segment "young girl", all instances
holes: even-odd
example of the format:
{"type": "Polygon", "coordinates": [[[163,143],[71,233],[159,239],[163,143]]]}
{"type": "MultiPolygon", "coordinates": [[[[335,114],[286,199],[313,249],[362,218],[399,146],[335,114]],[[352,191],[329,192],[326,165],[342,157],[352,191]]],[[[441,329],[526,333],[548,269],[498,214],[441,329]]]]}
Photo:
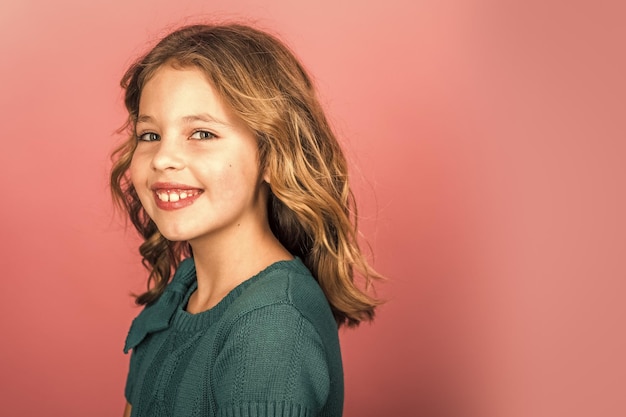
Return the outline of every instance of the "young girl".
{"type": "Polygon", "coordinates": [[[127,401],[125,416],[341,416],[343,403],[343,375],[337,328],[342,325],[354,326],[373,319],[377,301],[354,284],[353,271],[364,277],[366,288],[377,276],[367,265],[356,241],[356,209],[348,183],[346,160],[320,106],[310,77],[286,46],[269,34],[243,25],[194,25],[174,31],[128,69],[123,80],[130,138],[115,151],[111,179],[113,196],[145,240],[139,250],[150,273],[147,291],[137,297],[137,303],[146,306],[131,325],[124,350],[132,353],[125,393],[127,401]]]}

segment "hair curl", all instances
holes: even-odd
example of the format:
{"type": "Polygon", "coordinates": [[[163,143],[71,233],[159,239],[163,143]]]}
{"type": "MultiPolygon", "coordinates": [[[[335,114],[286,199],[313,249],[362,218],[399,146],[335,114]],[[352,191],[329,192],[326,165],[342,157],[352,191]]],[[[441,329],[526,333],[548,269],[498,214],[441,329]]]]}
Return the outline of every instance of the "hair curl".
{"type": "Polygon", "coordinates": [[[357,243],[357,213],[355,201],[348,182],[346,159],[318,101],[312,81],[291,51],[274,36],[245,25],[230,24],[226,25],[194,25],[181,28],[166,36],[149,52],[131,65],[121,80],[128,116],[126,127],[130,137],[114,151],[110,182],[113,197],[118,206],[128,214],[131,222],[145,240],[140,249],[143,263],[150,272],[147,291],[136,298],[137,304],[149,304],[160,296],[181,259],[192,254],[187,242],[172,242],[163,237],[142,207],[128,174],[136,142],[134,127],[138,115],[140,95],[145,84],[159,67],[166,64],[178,67],[196,67],[203,71],[221,96],[257,135],[261,165],[269,173],[271,193],[268,202],[268,214],[271,230],[290,253],[300,257],[319,283],[329,302],[338,325],[356,326],[362,321],[372,321],[379,300],[368,294],[370,284],[381,277],[369,267],[357,243]],[[364,278],[365,289],[359,288],[354,279],[355,271],[364,278]]]}

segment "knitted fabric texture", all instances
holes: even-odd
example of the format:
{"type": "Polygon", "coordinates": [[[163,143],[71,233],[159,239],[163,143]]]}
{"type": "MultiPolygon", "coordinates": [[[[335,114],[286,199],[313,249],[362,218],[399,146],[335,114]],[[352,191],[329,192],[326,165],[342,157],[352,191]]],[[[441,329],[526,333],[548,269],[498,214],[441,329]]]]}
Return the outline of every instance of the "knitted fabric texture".
{"type": "Polygon", "coordinates": [[[193,258],[183,261],[162,296],[138,315],[130,329],[124,350],[132,352],[125,394],[132,407],[132,416],[166,417],[207,416],[230,417],[335,417],[343,415],[343,375],[337,327],[325,296],[307,268],[297,259],[277,262],[235,288],[213,308],[197,315],[184,311],[188,300],[197,285],[193,258]]]}

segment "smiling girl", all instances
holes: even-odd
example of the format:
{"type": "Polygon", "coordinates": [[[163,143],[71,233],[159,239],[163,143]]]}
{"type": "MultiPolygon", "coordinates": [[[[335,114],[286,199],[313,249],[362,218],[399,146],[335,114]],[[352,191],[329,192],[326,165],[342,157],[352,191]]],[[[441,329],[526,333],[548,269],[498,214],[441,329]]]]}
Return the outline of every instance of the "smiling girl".
{"type": "Polygon", "coordinates": [[[377,301],[353,282],[355,273],[363,277],[366,287],[379,276],[365,262],[356,240],[356,210],[348,182],[346,160],[319,104],[310,78],[291,52],[273,36],[243,25],[194,25],[172,32],[129,68],[122,81],[128,113],[129,139],[115,151],[111,179],[112,195],[145,240],[139,250],[149,271],[147,291],[137,297],[137,303],[146,306],[132,323],[124,350],[132,352],[126,388],[126,416],[341,416],[343,405],[343,374],[337,329],[342,325],[354,326],[373,319],[377,301]]]}

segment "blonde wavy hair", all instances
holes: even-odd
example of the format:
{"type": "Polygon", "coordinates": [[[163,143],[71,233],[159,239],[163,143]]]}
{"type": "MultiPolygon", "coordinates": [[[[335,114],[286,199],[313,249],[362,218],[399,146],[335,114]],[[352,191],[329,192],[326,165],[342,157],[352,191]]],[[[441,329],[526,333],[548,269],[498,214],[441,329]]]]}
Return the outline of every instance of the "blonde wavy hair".
{"type": "Polygon", "coordinates": [[[157,69],[166,64],[178,67],[195,67],[202,70],[222,97],[257,135],[261,167],[269,173],[270,194],[268,202],[268,214],[271,230],[289,252],[301,258],[318,282],[327,297],[338,325],[356,326],[362,321],[371,321],[380,302],[371,295],[371,283],[381,277],[368,265],[357,241],[357,209],[348,181],[346,159],[318,101],[312,81],[292,52],[274,36],[246,25],[229,24],[225,25],[194,25],[181,28],[166,36],[150,51],[130,66],[121,81],[129,116],[124,128],[129,134],[128,139],[114,151],[110,182],[113,197],[118,207],[127,213],[133,225],[145,240],[140,249],[143,264],[150,272],[146,292],[137,296],[136,301],[140,305],[152,303],[160,296],[181,259],[193,255],[187,242],[171,242],[162,236],[143,208],[128,175],[128,171],[136,145],[135,127],[142,89],[157,69]],[[360,286],[355,283],[355,272],[364,279],[360,286]]]}

